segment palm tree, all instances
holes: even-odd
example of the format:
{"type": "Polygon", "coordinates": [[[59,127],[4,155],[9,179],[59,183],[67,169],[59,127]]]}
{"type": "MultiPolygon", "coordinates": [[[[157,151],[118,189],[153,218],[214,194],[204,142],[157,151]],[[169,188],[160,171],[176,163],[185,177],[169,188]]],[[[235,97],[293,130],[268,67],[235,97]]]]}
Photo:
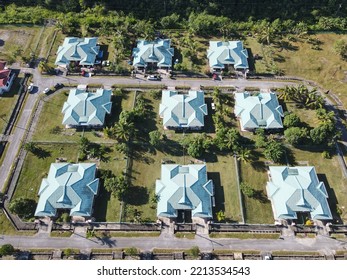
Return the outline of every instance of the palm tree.
{"type": "Polygon", "coordinates": [[[228,129],[225,135],[224,142],[226,147],[231,150],[236,150],[239,145],[240,135],[238,131],[236,129],[232,128],[230,129],[228,129]]]}
{"type": "Polygon", "coordinates": [[[251,150],[247,148],[242,147],[242,148],[239,149],[237,153],[237,160],[241,161],[245,163],[247,163],[251,161],[251,150]]]}
{"type": "Polygon", "coordinates": [[[114,132],[116,139],[122,142],[128,142],[133,134],[135,130],[135,127],[133,123],[131,122],[127,122],[121,121],[117,123],[114,128],[114,132]]]}

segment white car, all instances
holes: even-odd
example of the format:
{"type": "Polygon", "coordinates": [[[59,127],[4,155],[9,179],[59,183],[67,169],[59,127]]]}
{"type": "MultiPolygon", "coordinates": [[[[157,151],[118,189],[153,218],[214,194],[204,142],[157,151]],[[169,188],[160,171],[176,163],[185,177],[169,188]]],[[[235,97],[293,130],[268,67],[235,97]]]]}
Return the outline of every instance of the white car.
{"type": "Polygon", "coordinates": [[[30,83],[29,87],[28,85],[28,91],[31,92],[32,92],[34,88],[34,84],[33,83],[30,83]]]}
{"type": "Polygon", "coordinates": [[[46,94],[50,92],[50,88],[47,88],[43,90],[43,93],[46,94]]]}
{"type": "Polygon", "coordinates": [[[160,76],[154,75],[149,75],[147,78],[147,79],[152,81],[156,81],[160,80],[160,76]]]}

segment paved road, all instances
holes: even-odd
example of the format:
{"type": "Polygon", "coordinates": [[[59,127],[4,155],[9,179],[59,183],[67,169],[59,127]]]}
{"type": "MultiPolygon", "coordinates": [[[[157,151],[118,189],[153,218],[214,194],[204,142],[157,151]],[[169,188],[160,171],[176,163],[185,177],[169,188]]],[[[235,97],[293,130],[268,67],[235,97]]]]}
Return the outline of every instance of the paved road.
{"type": "Polygon", "coordinates": [[[0,236],[0,245],[11,243],[14,247],[23,249],[44,248],[54,248],[59,249],[68,248],[76,248],[82,250],[89,250],[93,248],[122,248],[131,246],[139,248],[143,251],[150,250],[154,248],[178,248],[187,249],[197,245],[203,251],[210,251],[218,249],[247,250],[272,251],[284,250],[291,251],[318,251],[324,254],[330,254],[337,250],[342,250],[347,249],[347,242],[340,241],[323,236],[318,236],[315,238],[295,238],[292,236],[285,237],[282,239],[273,239],[269,240],[263,239],[248,239],[247,241],[238,239],[212,239],[205,235],[197,235],[195,239],[176,238],[171,235],[167,235],[163,234],[159,237],[135,238],[128,238],[88,239],[78,235],[73,235],[69,238],[51,238],[46,234],[39,233],[34,237],[22,236],[0,236]]]}

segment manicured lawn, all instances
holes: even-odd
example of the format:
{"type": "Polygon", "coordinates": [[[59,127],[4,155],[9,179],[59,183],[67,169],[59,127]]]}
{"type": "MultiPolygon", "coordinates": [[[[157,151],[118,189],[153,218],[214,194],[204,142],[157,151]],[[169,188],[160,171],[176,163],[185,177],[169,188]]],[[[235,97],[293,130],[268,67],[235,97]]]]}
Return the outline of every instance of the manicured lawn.
{"type": "Polygon", "coordinates": [[[224,211],[226,220],[228,222],[237,222],[241,221],[241,213],[237,185],[236,172],[234,160],[233,156],[225,154],[216,156],[214,160],[207,161],[207,166],[208,178],[213,180],[215,189],[215,206],[214,213],[215,213],[221,210],[224,211]]]}
{"type": "Polygon", "coordinates": [[[337,158],[335,155],[330,159],[323,159],[321,155],[323,149],[308,150],[306,146],[306,150],[302,149],[292,149],[294,157],[296,162],[301,161],[307,161],[309,166],[315,166],[316,171],[318,175],[318,178],[324,182],[329,196],[329,203],[333,216],[337,218],[336,211],[336,204],[338,204],[340,208],[344,207],[345,209],[342,213],[341,217],[343,221],[347,221],[347,188],[346,190],[347,179],[343,177],[343,175],[337,158]]]}
{"type": "Polygon", "coordinates": [[[266,184],[268,180],[267,171],[267,167],[265,164],[265,159],[261,157],[254,161],[249,163],[240,162],[241,183],[243,181],[251,186],[257,193],[256,197],[252,198],[243,195],[245,210],[245,219],[247,223],[254,224],[265,224],[267,223],[272,224],[274,221],[273,214],[270,201],[267,198],[266,188],[266,184]]]}
{"type": "MultiPolygon", "coordinates": [[[[33,137],[33,141],[50,141],[65,142],[78,141],[78,140],[82,134],[93,142],[115,142],[102,136],[102,130],[95,131],[94,129],[86,129],[83,133],[82,129],[66,128],[62,125],[63,115],[61,112],[64,103],[68,97],[68,92],[66,91],[55,93],[52,97],[44,99],[45,103],[40,115],[38,123],[33,137]],[[56,127],[61,128],[61,132],[54,134],[51,130],[56,127]]],[[[106,115],[105,121],[107,126],[111,126],[116,122],[122,109],[130,110],[132,105],[134,93],[130,92],[124,98],[112,97],[113,103],[112,111],[111,115],[106,115]]]]}
{"type": "Polygon", "coordinates": [[[40,145],[39,147],[43,149],[43,152],[40,158],[30,153],[27,154],[17,185],[16,190],[14,194],[14,198],[22,197],[26,197],[31,199],[38,200],[37,194],[41,184],[42,178],[47,177],[51,163],[54,163],[57,157],[62,157],[67,158],[67,162],[76,162],[77,158],[78,146],[73,144],[56,144],[52,145],[40,145]]]}

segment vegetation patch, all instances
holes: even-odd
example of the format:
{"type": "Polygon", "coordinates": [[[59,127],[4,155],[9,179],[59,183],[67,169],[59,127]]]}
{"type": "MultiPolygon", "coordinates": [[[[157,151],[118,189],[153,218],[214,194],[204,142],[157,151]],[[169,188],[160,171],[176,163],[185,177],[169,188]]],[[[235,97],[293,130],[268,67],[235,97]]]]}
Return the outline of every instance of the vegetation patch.
{"type": "Polygon", "coordinates": [[[178,238],[194,239],[195,239],[195,233],[187,232],[177,232],[176,234],[175,232],[175,237],[178,238]]]}
{"type": "Polygon", "coordinates": [[[281,236],[280,235],[279,233],[242,233],[236,232],[234,233],[211,233],[208,235],[212,238],[228,238],[247,239],[277,239],[281,236]]]}

